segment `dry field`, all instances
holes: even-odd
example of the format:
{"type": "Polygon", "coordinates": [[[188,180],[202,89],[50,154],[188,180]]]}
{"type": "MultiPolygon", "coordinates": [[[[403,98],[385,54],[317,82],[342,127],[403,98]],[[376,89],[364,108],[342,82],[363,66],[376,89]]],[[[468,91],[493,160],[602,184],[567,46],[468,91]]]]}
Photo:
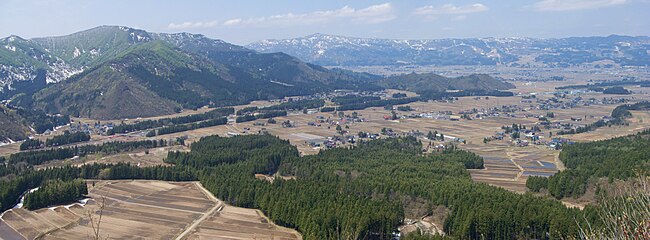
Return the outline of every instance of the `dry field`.
{"type": "Polygon", "coordinates": [[[88,214],[94,214],[95,220],[98,216],[98,204],[104,196],[105,202],[100,229],[100,236],[115,239],[270,239],[298,239],[302,238],[296,231],[276,226],[257,210],[233,207],[225,204],[215,198],[196,182],[130,181],[100,181],[90,188],[89,200],[87,205],[75,204],[30,211],[23,209],[14,209],[5,213],[0,221],[0,235],[4,239],[90,239],[93,233],[88,214]]]}
{"type": "Polygon", "coordinates": [[[250,209],[228,206],[224,206],[220,211],[216,211],[202,222],[188,235],[186,239],[234,239],[301,239],[301,237],[296,231],[280,227],[270,224],[270,220],[263,215],[259,210],[250,209]]]}

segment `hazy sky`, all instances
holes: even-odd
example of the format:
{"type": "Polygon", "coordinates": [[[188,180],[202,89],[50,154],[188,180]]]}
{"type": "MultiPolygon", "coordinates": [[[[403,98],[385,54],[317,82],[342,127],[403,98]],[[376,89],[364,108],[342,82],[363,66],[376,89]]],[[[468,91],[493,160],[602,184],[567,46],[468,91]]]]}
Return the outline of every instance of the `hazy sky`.
{"type": "Polygon", "coordinates": [[[119,25],[138,28],[153,32],[193,32],[239,44],[270,38],[280,39],[303,36],[315,33],[323,33],[362,37],[413,39],[483,37],[554,37],[608,35],[612,34],[633,35],[650,35],[650,0],[466,0],[424,1],[419,0],[403,1],[280,0],[265,0],[253,1],[235,0],[225,1],[207,0],[201,1],[131,0],[0,0],[0,38],[14,34],[27,38],[43,36],[63,35],[102,25],[119,25]]]}

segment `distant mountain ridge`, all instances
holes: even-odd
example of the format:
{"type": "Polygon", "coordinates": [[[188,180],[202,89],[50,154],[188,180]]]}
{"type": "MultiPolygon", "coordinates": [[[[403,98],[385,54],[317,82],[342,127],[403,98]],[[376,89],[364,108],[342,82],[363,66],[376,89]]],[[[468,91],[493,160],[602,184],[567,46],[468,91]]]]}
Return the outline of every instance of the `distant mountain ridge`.
{"type": "Polygon", "coordinates": [[[377,77],[367,74],[360,74],[338,69],[331,70],[305,62],[283,53],[262,53],[218,40],[211,39],[199,34],[180,33],[176,34],[152,33],[141,30],[117,26],[102,26],[64,36],[32,39],[28,40],[13,36],[0,40],[4,47],[0,49],[0,84],[3,88],[0,97],[13,99],[12,103],[25,107],[43,109],[50,113],[60,113],[102,119],[146,117],[172,113],[182,108],[195,108],[207,105],[223,105],[242,104],[252,100],[278,98],[295,95],[302,95],[342,88],[357,89],[379,88],[364,81],[377,77]]]}
{"type": "Polygon", "coordinates": [[[172,34],[156,33],[120,26],[102,26],[64,36],[26,39],[15,36],[0,39],[0,44],[5,44],[0,50],[0,98],[9,99],[11,104],[28,109],[39,109],[51,114],[59,113],[96,119],[113,119],[147,117],[169,114],[185,109],[192,109],[208,105],[219,106],[244,104],[254,100],[276,99],[288,96],[305,95],[339,89],[364,90],[379,90],[385,88],[395,88],[415,91],[442,92],[449,89],[491,91],[505,88],[502,82],[488,76],[471,76],[451,79],[436,75],[409,75],[384,79],[378,76],[339,69],[328,69],[280,52],[263,53],[219,40],[211,39],[199,34],[181,33],[172,34]]]}
{"type": "Polygon", "coordinates": [[[416,65],[494,65],[499,64],[517,66],[535,63],[547,66],[567,66],[594,62],[604,60],[610,60],[617,64],[628,66],[645,66],[650,65],[650,37],[644,36],[636,37],[612,35],[605,37],[576,37],[552,39],[522,38],[476,38],[454,39],[409,40],[361,38],[322,34],[314,34],[308,36],[290,39],[274,40],[264,40],[249,44],[245,47],[262,52],[283,52],[299,58],[307,62],[328,66],[359,66],[411,64],[416,65]]]}
{"type": "Polygon", "coordinates": [[[411,74],[406,74],[388,77],[378,82],[378,85],[387,88],[411,91],[418,93],[444,92],[448,90],[478,91],[483,92],[506,90],[516,88],[513,84],[496,79],[494,77],[484,74],[475,74],[451,78],[431,73],[420,74],[416,73],[409,73],[411,74]]]}

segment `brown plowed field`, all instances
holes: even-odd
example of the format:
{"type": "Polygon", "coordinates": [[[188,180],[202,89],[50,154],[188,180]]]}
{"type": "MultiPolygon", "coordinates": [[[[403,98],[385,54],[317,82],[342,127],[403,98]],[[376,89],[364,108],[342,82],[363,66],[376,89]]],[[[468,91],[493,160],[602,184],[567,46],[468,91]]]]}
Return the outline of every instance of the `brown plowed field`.
{"type": "Polygon", "coordinates": [[[0,221],[0,239],[12,240],[17,239],[91,239],[93,231],[87,213],[94,213],[97,218],[98,202],[104,196],[105,202],[100,230],[100,236],[112,239],[177,239],[183,233],[182,239],[301,239],[301,235],[296,231],[274,225],[258,210],[233,207],[225,204],[212,196],[196,182],[130,181],[98,181],[93,188],[89,183],[91,200],[84,206],[78,204],[41,209],[34,211],[22,209],[13,209],[5,213],[0,221]]]}

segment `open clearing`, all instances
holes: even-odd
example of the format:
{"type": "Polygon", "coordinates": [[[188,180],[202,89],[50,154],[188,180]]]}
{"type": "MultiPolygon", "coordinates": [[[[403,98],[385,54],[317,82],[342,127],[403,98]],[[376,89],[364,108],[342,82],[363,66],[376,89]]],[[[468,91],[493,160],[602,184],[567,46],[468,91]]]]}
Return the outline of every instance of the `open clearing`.
{"type": "Polygon", "coordinates": [[[132,181],[98,181],[93,188],[89,182],[91,200],[85,205],[77,204],[41,209],[34,211],[22,209],[14,209],[5,213],[0,221],[0,236],[4,239],[90,239],[93,232],[88,215],[89,211],[97,218],[98,204],[103,195],[105,202],[100,230],[100,236],[115,239],[301,239],[301,235],[293,230],[274,225],[259,210],[233,207],[225,204],[212,196],[197,182],[132,181]]]}

